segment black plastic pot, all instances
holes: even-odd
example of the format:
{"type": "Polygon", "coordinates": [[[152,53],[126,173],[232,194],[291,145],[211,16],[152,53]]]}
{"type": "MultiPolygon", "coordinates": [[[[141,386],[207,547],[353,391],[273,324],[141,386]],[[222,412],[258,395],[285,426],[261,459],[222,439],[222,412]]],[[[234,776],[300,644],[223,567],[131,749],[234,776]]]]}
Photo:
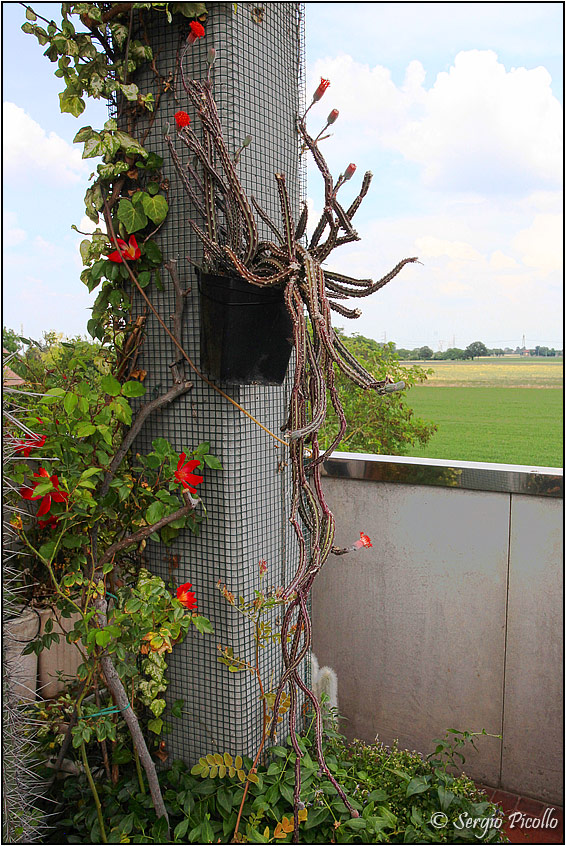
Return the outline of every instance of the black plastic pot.
{"type": "Polygon", "coordinates": [[[293,326],[285,305],[283,288],[262,288],[251,284],[241,278],[207,274],[197,271],[200,294],[201,336],[201,367],[208,376],[215,380],[240,384],[280,385],[284,381],[293,345],[293,326]]]}

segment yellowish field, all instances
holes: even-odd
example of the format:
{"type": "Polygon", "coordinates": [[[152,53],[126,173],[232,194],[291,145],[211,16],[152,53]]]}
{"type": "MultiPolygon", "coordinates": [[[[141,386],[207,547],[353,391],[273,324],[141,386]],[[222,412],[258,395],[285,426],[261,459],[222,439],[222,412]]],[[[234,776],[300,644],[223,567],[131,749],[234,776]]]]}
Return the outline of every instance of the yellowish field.
{"type": "Polygon", "coordinates": [[[529,361],[529,359],[511,360],[489,358],[470,361],[451,361],[419,362],[421,366],[434,370],[426,382],[426,386],[437,387],[513,387],[545,388],[560,388],[563,383],[563,363],[562,358],[552,363],[542,362],[538,359],[529,361]]]}

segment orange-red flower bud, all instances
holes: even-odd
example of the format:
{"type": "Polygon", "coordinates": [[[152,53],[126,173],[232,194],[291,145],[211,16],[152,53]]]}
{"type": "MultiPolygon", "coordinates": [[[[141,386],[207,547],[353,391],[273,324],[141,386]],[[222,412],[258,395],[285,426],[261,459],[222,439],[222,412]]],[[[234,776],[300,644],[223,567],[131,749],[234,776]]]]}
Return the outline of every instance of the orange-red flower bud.
{"type": "Polygon", "coordinates": [[[352,177],[356,170],[356,165],[352,163],[350,163],[347,168],[344,175],[344,181],[348,180],[352,177]]]}
{"type": "Polygon", "coordinates": [[[335,122],[339,115],[339,111],[337,109],[333,109],[328,116],[327,121],[327,125],[331,125],[335,122]]]}
{"type": "Polygon", "coordinates": [[[315,92],[313,96],[313,102],[316,102],[320,100],[329,86],[330,85],[330,81],[323,78],[322,77],[320,83],[315,92]]]}

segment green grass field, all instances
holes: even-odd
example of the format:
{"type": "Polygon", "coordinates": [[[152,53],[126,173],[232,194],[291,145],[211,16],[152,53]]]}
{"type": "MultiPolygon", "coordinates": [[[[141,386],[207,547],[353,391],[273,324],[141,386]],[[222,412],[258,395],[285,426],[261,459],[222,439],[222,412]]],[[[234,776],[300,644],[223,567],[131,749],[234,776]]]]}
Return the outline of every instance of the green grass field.
{"type": "Polygon", "coordinates": [[[563,428],[562,359],[549,363],[548,359],[505,359],[481,359],[470,362],[433,362],[434,374],[424,385],[413,387],[407,394],[407,402],[419,417],[437,424],[438,430],[425,448],[410,447],[409,454],[420,457],[559,467],[563,465],[563,428]]]}

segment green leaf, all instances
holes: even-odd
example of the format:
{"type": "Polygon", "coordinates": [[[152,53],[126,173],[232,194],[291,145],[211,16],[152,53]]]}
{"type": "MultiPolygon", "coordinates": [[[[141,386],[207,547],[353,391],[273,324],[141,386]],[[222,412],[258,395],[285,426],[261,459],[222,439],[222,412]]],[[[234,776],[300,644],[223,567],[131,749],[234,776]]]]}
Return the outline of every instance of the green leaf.
{"type": "Polygon", "coordinates": [[[198,615],[196,616],[190,617],[190,620],[200,633],[206,634],[213,633],[214,631],[212,624],[207,618],[198,615]]]}
{"type": "Polygon", "coordinates": [[[143,248],[144,254],[152,264],[159,265],[161,264],[163,260],[161,251],[158,246],[153,240],[148,240],[145,244],[143,248]]]}
{"type": "Polygon", "coordinates": [[[78,400],[78,396],[74,393],[70,392],[65,395],[63,402],[64,409],[67,414],[71,414],[77,406],[78,400]]]}
{"type": "Polygon", "coordinates": [[[387,794],[384,790],[380,789],[376,789],[368,794],[367,799],[368,803],[372,801],[377,802],[387,801],[387,794]]]}
{"type": "Polygon", "coordinates": [[[32,7],[26,7],[26,19],[32,21],[38,20],[36,15],[31,8],[32,7]]]}
{"type": "Polygon", "coordinates": [[[119,221],[123,223],[129,235],[130,234],[141,229],[146,226],[148,221],[145,213],[140,206],[134,206],[130,200],[124,198],[120,200],[117,215],[119,221]]]}
{"type": "Polygon", "coordinates": [[[120,89],[124,94],[127,100],[133,102],[137,102],[139,91],[138,86],[134,83],[127,84],[120,84],[120,89]]]}
{"type": "Polygon", "coordinates": [[[140,382],[134,381],[128,381],[122,385],[121,390],[123,396],[128,397],[138,397],[144,395],[146,392],[146,388],[140,382]]]}
{"type": "MultiPolygon", "coordinates": [[[[190,822],[190,818],[186,816],[186,818],[176,825],[174,832],[174,838],[175,842],[182,842],[187,832],[190,822]]],[[[195,767],[193,767],[190,774],[194,774],[195,767]]]]}
{"type": "Polygon", "coordinates": [[[120,383],[113,375],[107,375],[101,378],[100,385],[102,390],[107,394],[113,397],[117,396],[121,393],[122,387],[120,383]]]}
{"type": "Polygon", "coordinates": [[[364,830],[367,826],[367,821],[360,817],[358,818],[352,818],[342,823],[342,828],[349,828],[355,831],[359,831],[364,830]]]}
{"type": "Polygon", "coordinates": [[[75,136],[73,140],[74,143],[78,143],[86,141],[92,136],[97,134],[91,126],[86,126],[81,128],[75,136]]]}
{"type": "Polygon", "coordinates": [[[151,279],[151,273],[148,271],[143,271],[139,273],[137,278],[139,283],[142,288],[145,288],[149,283],[151,279]]]}
{"type": "Polygon", "coordinates": [[[233,803],[233,799],[232,792],[227,787],[221,786],[217,793],[217,801],[220,807],[224,809],[228,813],[230,813],[232,808],[233,803]]]}
{"type": "Polygon", "coordinates": [[[149,721],[147,725],[149,730],[158,735],[161,733],[163,726],[163,721],[160,717],[149,721]]]}
{"type": "Polygon", "coordinates": [[[69,113],[76,117],[77,117],[85,110],[85,102],[78,96],[74,94],[70,94],[66,91],[59,94],[60,106],[60,111],[64,113],[69,113]]]}
{"type": "Polygon", "coordinates": [[[75,432],[76,436],[80,438],[84,437],[88,437],[96,431],[96,426],[90,423],[82,422],[75,427],[75,432]]]}
{"type": "Polygon", "coordinates": [[[204,454],[203,459],[205,464],[212,469],[216,469],[219,470],[223,469],[221,463],[217,457],[209,454],[204,454]]]}
{"type": "Polygon", "coordinates": [[[156,523],[164,516],[166,512],[166,508],[164,504],[159,501],[154,501],[148,508],[145,513],[145,519],[150,526],[156,523]]]}
{"type": "Polygon", "coordinates": [[[153,449],[159,456],[164,457],[175,454],[168,440],[167,439],[158,437],[153,440],[152,444],[153,449]]]}
{"type": "Polygon", "coordinates": [[[429,789],[429,784],[423,777],[419,776],[411,779],[407,785],[406,796],[408,797],[412,795],[419,794],[425,792],[429,789]]]}
{"type": "Polygon", "coordinates": [[[95,636],[96,644],[102,647],[106,647],[111,640],[111,636],[110,632],[109,632],[104,629],[100,630],[97,630],[95,636]]]}
{"type": "Polygon", "coordinates": [[[183,699],[177,699],[171,707],[171,713],[173,717],[179,718],[182,716],[184,705],[185,704],[183,699]]]}
{"type": "Polygon", "coordinates": [[[142,199],[143,208],[148,217],[156,224],[161,223],[167,215],[168,211],[168,203],[162,195],[151,196],[144,192],[142,199]]]}
{"type": "Polygon", "coordinates": [[[95,132],[93,132],[85,142],[82,157],[84,159],[101,156],[106,152],[102,136],[95,132]]]}
{"type": "Polygon", "coordinates": [[[441,784],[439,784],[437,789],[441,808],[445,812],[453,800],[455,794],[448,790],[441,784]]]}

